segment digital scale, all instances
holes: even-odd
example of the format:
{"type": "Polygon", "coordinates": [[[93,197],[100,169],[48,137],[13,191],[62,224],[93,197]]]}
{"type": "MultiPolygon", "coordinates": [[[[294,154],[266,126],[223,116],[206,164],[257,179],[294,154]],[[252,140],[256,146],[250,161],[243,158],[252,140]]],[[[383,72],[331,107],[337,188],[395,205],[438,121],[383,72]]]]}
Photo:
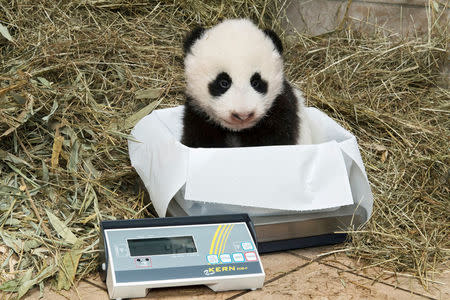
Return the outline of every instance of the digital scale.
{"type": "Polygon", "coordinates": [[[251,220],[247,214],[235,214],[231,215],[201,216],[109,221],[101,221],[101,238],[104,250],[101,255],[102,279],[106,281],[108,291],[110,299],[118,299],[138,297],[145,297],[150,289],[160,287],[169,287],[193,285],[205,285],[215,291],[249,289],[254,290],[263,286],[265,275],[259,256],[254,228],[251,220]]]}

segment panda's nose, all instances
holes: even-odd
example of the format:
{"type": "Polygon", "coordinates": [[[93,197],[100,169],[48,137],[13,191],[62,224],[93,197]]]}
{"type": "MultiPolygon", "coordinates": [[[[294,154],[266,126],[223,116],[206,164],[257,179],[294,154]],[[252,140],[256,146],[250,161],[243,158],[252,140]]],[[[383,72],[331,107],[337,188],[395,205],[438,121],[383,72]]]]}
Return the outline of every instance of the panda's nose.
{"type": "Polygon", "coordinates": [[[256,114],[252,111],[253,112],[232,112],[231,115],[232,119],[235,121],[243,122],[251,120],[254,116],[256,114]]]}

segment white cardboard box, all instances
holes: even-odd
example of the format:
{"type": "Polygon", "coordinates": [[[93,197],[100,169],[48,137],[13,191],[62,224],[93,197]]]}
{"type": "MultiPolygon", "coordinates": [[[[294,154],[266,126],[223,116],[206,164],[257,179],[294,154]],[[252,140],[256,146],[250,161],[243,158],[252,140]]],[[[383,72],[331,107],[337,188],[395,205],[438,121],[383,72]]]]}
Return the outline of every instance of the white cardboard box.
{"type": "Polygon", "coordinates": [[[187,213],[192,215],[241,212],[246,212],[254,216],[301,213],[308,214],[312,212],[328,214],[332,211],[340,211],[347,206],[364,208],[367,221],[372,212],[373,198],[355,137],[322,112],[314,108],[306,108],[307,120],[310,124],[314,141],[313,145],[274,146],[235,148],[190,148],[181,144],[183,106],[173,108],[157,110],[140,120],[132,131],[133,140],[129,140],[129,152],[131,162],[147,188],[154,206],[159,216],[165,217],[169,203],[174,198],[187,213]]]}

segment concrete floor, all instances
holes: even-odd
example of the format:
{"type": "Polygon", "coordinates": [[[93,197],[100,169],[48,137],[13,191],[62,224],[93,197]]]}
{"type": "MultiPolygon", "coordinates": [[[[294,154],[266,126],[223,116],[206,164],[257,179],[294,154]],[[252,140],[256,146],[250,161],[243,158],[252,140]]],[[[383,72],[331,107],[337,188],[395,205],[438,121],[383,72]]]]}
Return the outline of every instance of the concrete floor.
{"type": "MultiPolygon", "coordinates": [[[[175,288],[152,289],[147,296],[148,299],[286,299],[405,299],[409,300],[418,299],[450,299],[450,269],[447,267],[430,282],[427,290],[416,280],[407,275],[395,276],[377,268],[366,268],[361,270],[361,265],[342,254],[320,255],[334,251],[333,247],[329,246],[262,255],[262,261],[266,274],[266,280],[263,289],[254,291],[233,291],[216,293],[203,286],[175,288]]],[[[100,300],[109,299],[105,285],[98,277],[97,275],[79,282],[77,288],[69,291],[57,292],[46,287],[43,299],[53,300],[66,299],[100,300]]],[[[39,290],[35,289],[28,294],[25,299],[39,299],[39,290]]]]}

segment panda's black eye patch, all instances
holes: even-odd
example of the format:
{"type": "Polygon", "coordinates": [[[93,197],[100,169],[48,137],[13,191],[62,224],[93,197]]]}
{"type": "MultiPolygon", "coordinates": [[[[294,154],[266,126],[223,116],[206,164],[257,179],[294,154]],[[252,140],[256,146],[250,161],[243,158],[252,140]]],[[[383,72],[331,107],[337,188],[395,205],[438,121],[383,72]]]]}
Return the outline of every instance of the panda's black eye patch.
{"type": "Polygon", "coordinates": [[[267,93],[268,85],[267,81],[266,81],[260,77],[262,76],[258,73],[254,73],[250,79],[250,83],[253,88],[254,89],[258,92],[264,94],[266,94],[267,93]]]}
{"type": "Polygon", "coordinates": [[[214,80],[208,84],[208,88],[211,95],[217,97],[223,94],[231,87],[232,81],[231,77],[225,72],[220,72],[214,80]]]}

